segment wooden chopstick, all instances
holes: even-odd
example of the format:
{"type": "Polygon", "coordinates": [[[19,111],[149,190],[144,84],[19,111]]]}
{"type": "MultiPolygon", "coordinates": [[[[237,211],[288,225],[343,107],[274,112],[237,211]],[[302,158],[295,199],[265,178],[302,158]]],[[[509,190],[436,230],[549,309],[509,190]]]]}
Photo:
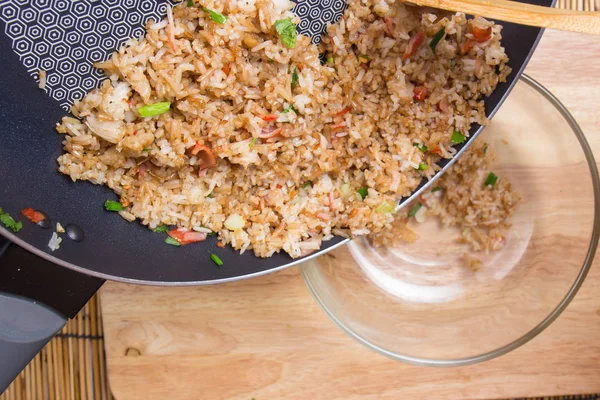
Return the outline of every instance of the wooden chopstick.
{"type": "Polygon", "coordinates": [[[582,1],[580,4],[577,0],[571,0],[569,10],[532,5],[515,1],[505,0],[406,0],[417,5],[442,9],[450,11],[458,11],[493,19],[531,26],[593,34],[600,34],[600,12],[583,11],[585,8],[582,1]]]}

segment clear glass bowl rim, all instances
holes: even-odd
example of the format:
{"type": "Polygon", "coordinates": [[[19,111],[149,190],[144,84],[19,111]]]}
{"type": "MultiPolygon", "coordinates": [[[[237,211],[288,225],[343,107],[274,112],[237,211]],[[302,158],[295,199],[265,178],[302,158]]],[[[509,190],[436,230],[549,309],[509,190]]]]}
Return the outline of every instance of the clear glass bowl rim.
{"type": "Polygon", "coordinates": [[[565,296],[549,315],[528,332],[510,343],[491,351],[470,357],[447,360],[441,360],[409,356],[393,352],[372,343],[356,333],[342,322],[325,304],[318,291],[313,285],[304,267],[300,265],[300,273],[313,297],[331,320],[348,335],[371,350],[398,361],[420,366],[453,367],[469,365],[493,359],[509,352],[527,343],[548,327],[566,308],[575,296],[585,280],[594,259],[600,236],[600,179],[595,159],[592,151],[581,128],[567,109],[555,96],[539,83],[524,73],[519,79],[519,82],[523,82],[535,90],[554,106],[570,126],[582,149],[586,159],[592,180],[594,199],[594,211],[593,228],[585,260],[573,284],[565,296]]]}

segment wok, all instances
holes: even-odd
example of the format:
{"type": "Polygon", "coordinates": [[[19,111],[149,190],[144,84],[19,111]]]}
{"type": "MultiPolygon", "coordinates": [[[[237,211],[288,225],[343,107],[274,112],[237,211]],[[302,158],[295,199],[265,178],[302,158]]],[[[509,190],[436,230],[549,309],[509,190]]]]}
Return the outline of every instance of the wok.
{"type": "MultiPolygon", "coordinates": [[[[139,224],[126,222],[115,213],[107,213],[102,206],[106,199],[113,199],[114,195],[108,188],[84,182],[74,183],[57,171],[56,159],[62,152],[62,137],[55,132],[55,124],[65,115],[73,99],[80,98],[102,80],[102,74],[91,67],[92,62],[104,59],[126,39],[143,34],[143,25],[151,16],[156,20],[164,15],[165,1],[135,0],[120,1],[110,0],[53,0],[29,2],[14,0],[0,0],[0,112],[0,207],[11,215],[20,217],[20,209],[31,207],[44,211],[53,223],[75,224],[84,230],[84,241],[77,242],[64,238],[60,249],[53,253],[48,247],[52,229],[42,229],[27,221],[17,234],[0,227],[0,357],[0,394],[27,363],[65,323],[67,318],[74,316],[106,279],[130,283],[172,286],[213,284],[256,276],[291,266],[324,253],[348,241],[338,237],[324,243],[320,251],[301,259],[291,259],[287,254],[278,254],[266,259],[257,259],[250,251],[240,255],[231,248],[217,249],[215,238],[193,245],[178,248],[165,245],[163,236],[155,234],[139,224]],[[40,68],[48,72],[47,92],[39,89],[36,78],[40,68]],[[209,259],[211,253],[218,253],[224,264],[218,269],[209,259]]],[[[541,29],[504,23],[503,40],[514,73],[487,99],[486,114],[491,117],[501,104],[525,66],[541,35],[541,29]]],[[[340,16],[344,8],[345,0],[299,0],[294,11],[301,17],[300,32],[312,36],[317,42],[327,23],[340,16]]],[[[468,141],[461,145],[460,154],[483,128],[475,125],[468,141]]],[[[534,4],[550,6],[553,0],[529,0],[534,4]]],[[[417,195],[431,183],[424,182],[412,196],[417,195]]],[[[443,171],[453,162],[446,160],[442,162],[443,171]]]]}

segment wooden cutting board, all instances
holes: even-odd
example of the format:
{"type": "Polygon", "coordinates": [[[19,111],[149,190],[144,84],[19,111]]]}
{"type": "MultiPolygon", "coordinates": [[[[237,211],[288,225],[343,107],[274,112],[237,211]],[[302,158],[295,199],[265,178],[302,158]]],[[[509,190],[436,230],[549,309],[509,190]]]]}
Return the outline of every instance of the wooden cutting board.
{"type": "MultiPolygon", "coordinates": [[[[447,369],[416,367],[393,361],[370,351],[345,335],[329,320],[313,300],[295,268],[250,280],[210,287],[163,288],[107,283],[101,291],[110,386],[118,400],[141,399],[277,399],[472,399],[594,393],[600,393],[600,261],[599,257],[578,295],[561,317],[533,341],[505,356],[474,366],[447,369]]],[[[568,107],[580,124],[598,157],[600,150],[600,42],[598,37],[549,31],[545,35],[526,72],[547,87],[568,107]]]]}

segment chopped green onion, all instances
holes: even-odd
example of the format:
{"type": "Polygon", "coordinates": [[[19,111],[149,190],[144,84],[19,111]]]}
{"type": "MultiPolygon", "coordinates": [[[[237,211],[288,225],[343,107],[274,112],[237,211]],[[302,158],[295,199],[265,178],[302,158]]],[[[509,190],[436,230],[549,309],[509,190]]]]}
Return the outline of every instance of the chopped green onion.
{"type": "Polygon", "coordinates": [[[420,163],[418,167],[418,170],[423,170],[421,171],[427,170],[429,166],[428,165],[427,163],[420,163]]]}
{"type": "Polygon", "coordinates": [[[212,231],[208,233],[207,232],[207,236],[216,236],[217,234],[216,232],[212,231]]]}
{"type": "Polygon", "coordinates": [[[427,152],[428,148],[425,145],[417,143],[413,143],[413,146],[416,147],[424,153],[427,152]]]}
{"type": "Polygon", "coordinates": [[[360,195],[362,200],[363,200],[367,197],[368,193],[368,189],[367,187],[364,187],[357,189],[357,193],[360,195]]]}
{"type": "Polygon", "coordinates": [[[104,205],[104,206],[107,211],[111,211],[115,212],[122,211],[125,209],[123,205],[119,202],[117,201],[107,200],[104,205]]]}
{"type": "Polygon", "coordinates": [[[245,226],[246,222],[242,216],[238,214],[230,214],[223,223],[225,227],[231,231],[234,231],[242,229],[245,226]]]}
{"type": "Polygon", "coordinates": [[[490,172],[487,177],[484,184],[486,186],[492,186],[497,182],[498,178],[499,177],[492,172],[490,172]]]}
{"type": "Polygon", "coordinates": [[[368,63],[371,59],[369,56],[365,55],[359,55],[358,58],[359,62],[364,64],[368,63]]]}
{"type": "Polygon", "coordinates": [[[207,13],[211,20],[212,20],[217,23],[222,24],[223,24],[227,21],[227,17],[222,14],[219,13],[204,7],[202,7],[202,10],[206,13],[207,13]]]}
{"type": "Polygon", "coordinates": [[[290,112],[288,111],[292,111],[296,114],[299,114],[298,110],[292,105],[288,107],[283,110],[282,113],[285,113],[283,114],[290,112]]]}
{"type": "Polygon", "coordinates": [[[334,63],[334,57],[332,55],[328,55],[326,59],[326,63],[330,65],[333,65],[334,63]]]}
{"type": "Polygon", "coordinates": [[[446,32],[446,28],[444,27],[442,27],[433,37],[432,41],[430,43],[430,47],[435,54],[435,50],[438,44],[444,36],[446,32]]]}
{"type": "Polygon", "coordinates": [[[151,148],[145,148],[141,151],[144,152],[149,152],[153,149],[151,148]]]}
{"type": "Polygon", "coordinates": [[[206,196],[204,197],[209,198],[213,198],[213,196],[211,192],[210,194],[209,194],[206,196]]]}
{"type": "Polygon", "coordinates": [[[298,83],[299,79],[299,76],[297,72],[297,68],[294,68],[294,70],[292,74],[292,79],[291,83],[292,89],[296,87],[298,83]]]}
{"type": "Polygon", "coordinates": [[[383,201],[376,209],[377,212],[382,213],[392,213],[394,212],[396,208],[396,204],[393,204],[386,201],[383,201]]]}
{"type": "Polygon", "coordinates": [[[169,230],[167,226],[165,225],[160,225],[153,229],[153,232],[158,233],[168,233],[169,230]]]}
{"type": "Polygon", "coordinates": [[[487,145],[486,145],[483,150],[483,154],[486,154],[488,147],[487,145]]]}
{"type": "Polygon", "coordinates": [[[296,48],[296,37],[297,39],[296,25],[292,22],[292,18],[288,18],[284,19],[275,21],[274,26],[276,31],[279,35],[283,44],[287,47],[291,49],[296,48]]]}
{"type": "Polygon", "coordinates": [[[344,183],[340,186],[340,190],[341,192],[343,197],[346,198],[350,196],[351,192],[351,188],[349,183],[344,183]]]}
{"type": "Polygon", "coordinates": [[[21,221],[16,221],[7,213],[3,213],[1,208],[0,211],[0,221],[4,224],[7,229],[11,229],[12,231],[16,233],[17,232],[21,229],[23,225],[21,221]]]}
{"type": "Polygon", "coordinates": [[[211,254],[210,257],[213,262],[218,266],[222,266],[223,265],[223,261],[215,254],[211,254]]]}
{"type": "Polygon", "coordinates": [[[187,2],[187,6],[189,7],[193,7],[194,5],[194,4],[193,0],[188,0],[187,2]]]}
{"type": "Polygon", "coordinates": [[[413,206],[409,212],[408,215],[409,219],[411,217],[414,217],[419,210],[421,209],[422,205],[419,201],[418,203],[413,206]]]}
{"type": "Polygon", "coordinates": [[[19,231],[23,226],[22,222],[21,221],[17,221],[16,223],[11,226],[11,231],[12,229],[15,233],[19,231]]]}
{"type": "Polygon", "coordinates": [[[299,196],[294,196],[294,197],[290,202],[291,205],[293,205],[301,203],[303,199],[303,197],[299,196]]]}
{"type": "Polygon", "coordinates": [[[166,113],[170,110],[171,102],[159,102],[150,105],[146,105],[141,107],[137,110],[140,116],[145,117],[151,117],[159,115],[166,113]]]}
{"type": "Polygon", "coordinates": [[[432,193],[437,192],[441,190],[441,187],[439,186],[434,187],[431,191],[432,193]]]}
{"type": "Polygon", "coordinates": [[[313,184],[314,183],[310,180],[309,180],[305,182],[302,186],[303,189],[305,189],[313,184]]]}
{"type": "Polygon", "coordinates": [[[165,239],[165,243],[169,244],[170,245],[177,246],[181,246],[181,243],[175,239],[169,236],[165,239]]]}
{"type": "Polygon", "coordinates": [[[451,140],[453,144],[459,144],[463,143],[466,139],[466,137],[459,132],[459,131],[455,129],[452,134],[451,140]]]}
{"type": "Polygon", "coordinates": [[[249,145],[250,150],[251,149],[254,148],[254,147],[256,144],[258,138],[257,137],[253,137],[249,145]]]}

